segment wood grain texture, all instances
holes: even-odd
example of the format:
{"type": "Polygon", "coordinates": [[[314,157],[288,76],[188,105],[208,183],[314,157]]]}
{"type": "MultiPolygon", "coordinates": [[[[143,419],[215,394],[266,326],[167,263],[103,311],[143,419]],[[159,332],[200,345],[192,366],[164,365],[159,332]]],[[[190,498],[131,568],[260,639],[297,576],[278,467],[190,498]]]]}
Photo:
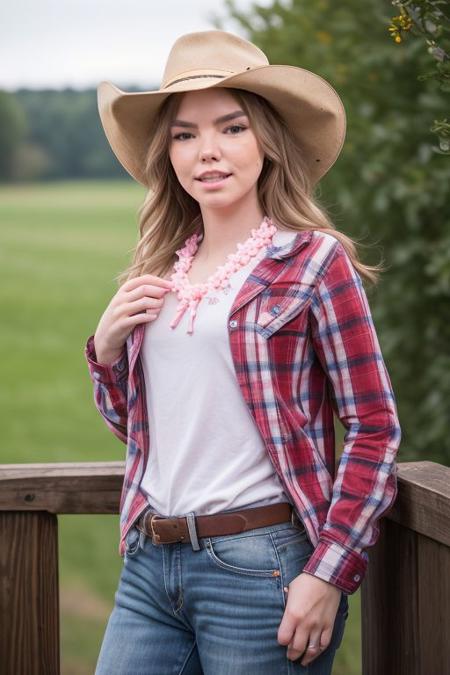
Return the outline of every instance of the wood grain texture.
{"type": "Polygon", "coordinates": [[[2,675],[58,675],[60,671],[58,541],[57,517],[45,512],[24,513],[0,512],[0,671],[2,675]]]}
{"type": "Polygon", "coordinates": [[[362,675],[450,675],[450,643],[449,639],[450,609],[450,468],[426,461],[399,465],[399,488],[397,500],[387,515],[380,522],[380,535],[376,545],[369,549],[369,565],[361,590],[362,675]]]}
{"type": "MultiPolygon", "coordinates": [[[[398,494],[395,502],[379,521],[380,534],[375,545],[368,549],[369,566],[361,588],[362,675],[450,675],[450,642],[448,638],[450,621],[450,468],[429,461],[398,463],[398,494]]],[[[0,675],[59,675],[59,628],[57,514],[118,514],[125,467],[124,462],[95,462],[91,463],[66,463],[2,465],[0,471],[0,675]]]]}
{"type": "Polygon", "coordinates": [[[37,511],[43,510],[57,514],[119,514],[120,495],[124,478],[125,462],[111,462],[65,463],[33,464],[8,464],[0,466],[0,510],[37,511]]]}

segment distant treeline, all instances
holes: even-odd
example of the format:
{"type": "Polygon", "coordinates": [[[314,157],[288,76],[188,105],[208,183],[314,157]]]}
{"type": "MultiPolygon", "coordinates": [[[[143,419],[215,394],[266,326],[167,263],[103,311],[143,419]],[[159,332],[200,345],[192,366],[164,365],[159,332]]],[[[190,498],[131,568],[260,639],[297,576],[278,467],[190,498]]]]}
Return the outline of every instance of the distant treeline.
{"type": "MultiPolygon", "coordinates": [[[[0,181],[49,180],[53,179],[129,177],[128,173],[123,169],[110,148],[101,125],[97,107],[96,89],[76,90],[68,88],[61,90],[41,90],[19,89],[14,92],[0,91],[0,181]]],[[[139,87],[129,86],[126,91],[138,91],[139,87]]]]}

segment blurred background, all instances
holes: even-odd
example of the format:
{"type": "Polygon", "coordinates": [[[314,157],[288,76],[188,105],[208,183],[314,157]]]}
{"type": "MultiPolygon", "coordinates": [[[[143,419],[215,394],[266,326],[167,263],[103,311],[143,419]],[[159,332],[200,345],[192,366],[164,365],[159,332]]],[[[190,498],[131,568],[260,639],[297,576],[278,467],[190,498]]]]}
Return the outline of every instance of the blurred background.
{"type": "MultiPolygon", "coordinates": [[[[40,0],[8,0],[0,7],[0,220],[1,400],[3,439],[0,448],[0,463],[125,460],[125,446],[109,432],[95,407],[83,349],[117,287],[115,277],[129,264],[137,238],[137,214],[145,189],[133,181],[117,161],[104,136],[97,111],[96,86],[105,79],[128,91],[158,89],[171,44],[183,33],[214,28],[233,31],[261,46],[272,64],[287,63],[313,70],[329,81],[343,98],[348,120],[347,138],[340,158],[318,188],[317,195],[339,229],[359,241],[362,261],[371,264],[383,261],[387,269],[376,286],[366,286],[379,339],[396,397],[403,434],[398,462],[428,459],[449,466],[450,452],[448,421],[450,378],[450,219],[449,4],[441,1],[392,2],[388,0],[347,0],[231,1],[167,0],[163,3],[109,0],[40,0]]],[[[122,561],[118,553],[118,516],[59,516],[59,538],[62,674],[85,675],[93,673],[106,623],[112,609],[122,561]]],[[[350,613],[344,640],[336,658],[335,675],[360,674],[360,591],[349,597],[350,613]]],[[[339,454],[344,433],[338,428],[339,454]]]]}

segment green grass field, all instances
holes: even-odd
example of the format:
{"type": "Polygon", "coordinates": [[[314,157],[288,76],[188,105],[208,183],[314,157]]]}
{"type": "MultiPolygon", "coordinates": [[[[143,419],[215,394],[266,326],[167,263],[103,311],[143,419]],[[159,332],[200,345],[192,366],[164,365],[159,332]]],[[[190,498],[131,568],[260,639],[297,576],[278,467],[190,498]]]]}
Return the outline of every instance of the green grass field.
{"type": "MultiPolygon", "coordinates": [[[[92,388],[84,355],[85,339],[94,332],[101,315],[117,289],[115,278],[128,264],[137,241],[137,211],[144,197],[144,189],[132,181],[76,181],[0,187],[0,255],[2,283],[0,287],[2,370],[0,397],[4,434],[0,452],[0,463],[125,460],[126,448],[107,428],[94,406],[92,388]]],[[[92,675],[108,617],[112,609],[122,562],[118,552],[119,529],[118,516],[59,516],[59,541],[62,675],[92,675]]],[[[350,612],[344,640],[335,662],[334,675],[360,675],[360,595],[359,591],[349,598],[350,612]]]]}

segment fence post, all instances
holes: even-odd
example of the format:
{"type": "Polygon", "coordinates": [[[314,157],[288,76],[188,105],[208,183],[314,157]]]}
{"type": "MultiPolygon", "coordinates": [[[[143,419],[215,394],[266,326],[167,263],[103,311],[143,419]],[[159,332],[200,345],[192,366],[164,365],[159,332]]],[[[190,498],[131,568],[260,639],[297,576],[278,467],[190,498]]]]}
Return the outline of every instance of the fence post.
{"type": "Polygon", "coordinates": [[[448,635],[450,620],[450,486],[450,468],[429,461],[405,463],[400,465],[398,498],[394,506],[380,522],[380,533],[378,541],[369,551],[369,565],[361,589],[362,675],[397,675],[405,673],[409,675],[450,675],[450,651],[448,635]]]}
{"type": "Polygon", "coordinates": [[[60,668],[58,541],[58,531],[57,516],[45,511],[0,511],[0,668],[2,675],[59,675],[60,668]]]}

